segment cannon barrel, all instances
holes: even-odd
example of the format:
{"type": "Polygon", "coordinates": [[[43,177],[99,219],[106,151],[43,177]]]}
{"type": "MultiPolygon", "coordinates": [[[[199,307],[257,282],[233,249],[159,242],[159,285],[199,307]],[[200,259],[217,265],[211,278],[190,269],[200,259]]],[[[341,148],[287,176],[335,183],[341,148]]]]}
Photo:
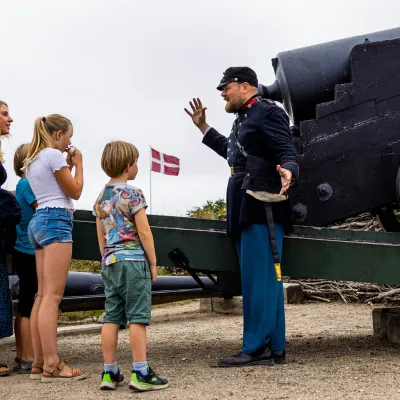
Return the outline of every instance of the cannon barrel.
{"type": "Polygon", "coordinates": [[[350,78],[349,69],[349,56],[353,47],[366,41],[373,42],[400,38],[400,28],[391,29],[343,39],[278,53],[277,57],[271,61],[276,75],[276,81],[270,86],[259,85],[259,92],[263,97],[281,102],[292,119],[294,125],[298,125],[302,121],[315,118],[315,109],[317,104],[334,100],[334,91],[335,85],[349,82],[350,78]]]}
{"type": "Polygon", "coordinates": [[[354,38],[346,39],[279,54],[274,64],[278,81],[267,89],[271,95],[266,97],[282,99],[286,110],[294,116],[293,140],[299,154],[300,186],[292,189],[289,196],[293,204],[292,213],[294,223],[311,226],[325,226],[368,211],[375,213],[386,230],[400,231],[400,224],[393,212],[397,199],[396,193],[400,193],[399,182],[395,180],[399,172],[400,158],[400,28],[354,38]]]}
{"type": "MultiPolygon", "coordinates": [[[[93,296],[104,295],[104,285],[101,274],[94,273],[69,272],[64,292],[64,297],[93,296]]],[[[168,291],[170,293],[194,289],[201,289],[196,281],[191,276],[158,276],[156,281],[152,285],[152,293],[168,291]]],[[[9,280],[11,291],[11,295],[14,300],[19,298],[19,283],[18,276],[14,275],[10,275],[9,280]]],[[[199,277],[207,290],[216,289],[214,284],[208,277],[199,277]]]]}

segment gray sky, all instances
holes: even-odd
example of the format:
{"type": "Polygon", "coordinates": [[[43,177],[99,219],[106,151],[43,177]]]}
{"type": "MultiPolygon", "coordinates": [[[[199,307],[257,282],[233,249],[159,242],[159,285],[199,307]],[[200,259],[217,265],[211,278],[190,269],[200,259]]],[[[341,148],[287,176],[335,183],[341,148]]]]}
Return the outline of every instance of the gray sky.
{"type": "Polygon", "coordinates": [[[224,196],[229,172],[226,161],[201,144],[201,135],[183,110],[193,96],[199,96],[207,107],[208,122],[222,133],[228,133],[234,116],[224,113],[224,103],[215,87],[228,66],[247,65],[255,69],[261,83],[270,84],[275,80],[270,60],[279,52],[323,42],[399,26],[400,4],[399,0],[383,0],[371,3],[359,0],[346,1],[282,0],[278,2],[263,0],[168,0],[34,0],[0,0],[0,36],[1,40],[0,99],[7,101],[14,120],[11,138],[2,142],[9,178],[5,187],[12,190],[18,181],[12,170],[13,155],[18,144],[31,141],[35,117],[59,112],[70,118],[74,125],[73,143],[83,152],[85,184],[81,199],[75,203],[76,209],[90,209],[107,178],[100,166],[100,158],[105,143],[117,139],[131,141],[140,150],[139,175],[133,184],[141,188],[150,201],[149,162],[149,147],[181,158],[181,172],[178,178],[152,173],[152,214],[185,215],[187,209],[224,196]]]}

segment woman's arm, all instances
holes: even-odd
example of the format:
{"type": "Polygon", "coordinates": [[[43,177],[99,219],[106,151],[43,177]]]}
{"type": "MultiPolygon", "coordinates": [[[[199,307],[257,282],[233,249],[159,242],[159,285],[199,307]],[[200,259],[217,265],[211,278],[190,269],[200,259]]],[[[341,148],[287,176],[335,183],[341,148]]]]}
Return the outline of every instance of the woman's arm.
{"type": "Polygon", "coordinates": [[[81,152],[76,148],[74,154],[71,158],[72,162],[75,167],[75,176],[73,177],[69,168],[64,167],[54,173],[57,181],[67,196],[74,200],[78,200],[80,198],[83,188],[83,169],[82,156],[81,152]]]}

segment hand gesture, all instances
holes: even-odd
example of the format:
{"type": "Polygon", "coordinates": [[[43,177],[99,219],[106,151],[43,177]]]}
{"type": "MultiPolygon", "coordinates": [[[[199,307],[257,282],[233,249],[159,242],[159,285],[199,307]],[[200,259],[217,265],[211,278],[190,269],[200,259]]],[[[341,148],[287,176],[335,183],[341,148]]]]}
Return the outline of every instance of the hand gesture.
{"type": "Polygon", "coordinates": [[[196,126],[200,129],[204,128],[207,125],[206,120],[205,112],[207,108],[203,106],[200,99],[198,97],[197,99],[193,98],[193,103],[191,100],[189,103],[193,113],[192,113],[185,108],[184,109],[187,114],[191,117],[194,124],[196,126]]]}
{"type": "Polygon", "coordinates": [[[281,180],[282,188],[279,194],[281,195],[284,193],[289,189],[292,178],[292,172],[288,170],[283,168],[279,165],[277,165],[277,171],[280,175],[281,176],[281,180]]]}

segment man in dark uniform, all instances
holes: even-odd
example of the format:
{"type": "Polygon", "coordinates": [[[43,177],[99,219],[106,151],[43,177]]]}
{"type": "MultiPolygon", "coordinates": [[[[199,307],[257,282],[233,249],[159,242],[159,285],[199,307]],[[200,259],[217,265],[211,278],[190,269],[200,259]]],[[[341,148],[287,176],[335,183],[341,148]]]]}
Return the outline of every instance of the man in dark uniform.
{"type": "Polygon", "coordinates": [[[288,117],[284,110],[270,100],[262,99],[258,96],[258,82],[256,73],[248,67],[231,67],[226,70],[217,88],[226,102],[225,111],[236,114],[236,119],[229,137],[223,136],[207,124],[205,113],[206,109],[198,98],[189,103],[193,112],[184,109],[203,134],[203,143],[227,160],[231,171],[227,191],[227,233],[235,239],[241,270],[244,323],[243,330],[243,344],[240,352],[219,362],[221,367],[236,367],[248,365],[268,365],[285,362],[286,351],[283,285],[281,281],[279,260],[281,256],[284,230],[290,226],[291,213],[286,194],[290,186],[297,183],[298,175],[297,155],[292,140],[288,117]]]}

